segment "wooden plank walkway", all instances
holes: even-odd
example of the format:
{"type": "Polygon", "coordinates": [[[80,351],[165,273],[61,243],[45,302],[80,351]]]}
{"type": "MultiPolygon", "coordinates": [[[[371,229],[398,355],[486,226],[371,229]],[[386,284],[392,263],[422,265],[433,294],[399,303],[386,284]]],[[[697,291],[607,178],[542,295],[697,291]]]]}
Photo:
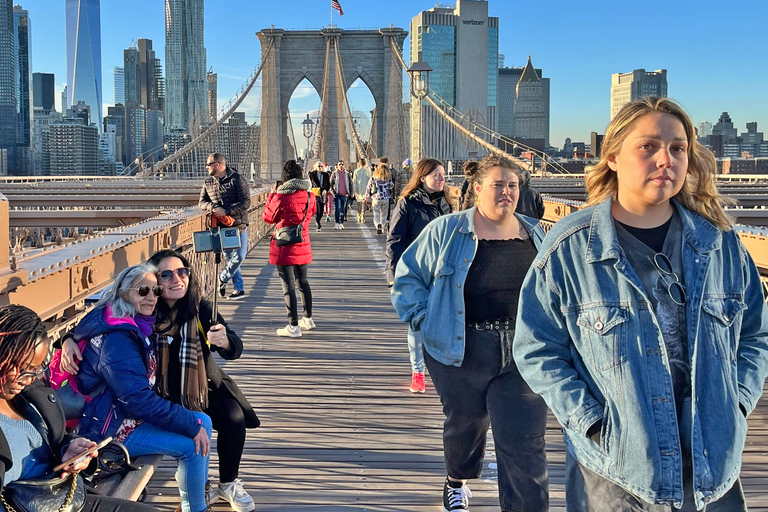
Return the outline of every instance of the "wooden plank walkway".
{"type": "MultiPolygon", "coordinates": [[[[274,330],[287,324],[280,281],[274,266],[269,265],[266,239],[254,249],[244,263],[245,301],[222,301],[221,312],[243,339],[246,348],[240,360],[221,363],[225,370],[236,379],[258,411],[263,427],[249,432],[240,475],[261,512],[439,511],[445,472],[442,451],[442,411],[429,378],[425,395],[412,395],[407,389],[410,379],[405,325],[399,321],[391,306],[383,272],[384,237],[375,235],[375,228],[351,222],[345,231],[336,231],[326,222],[321,233],[311,232],[314,260],[309,270],[317,329],[296,340],[276,337],[274,330]]],[[[751,511],[768,512],[768,406],[765,399],[750,420],[750,431],[742,476],[751,511]]],[[[554,417],[550,417],[547,434],[552,512],[564,512],[563,441],[554,417]]],[[[149,486],[147,501],[163,511],[172,511],[178,503],[174,460],[165,459],[149,486]]],[[[483,478],[471,482],[473,512],[498,511],[495,458],[490,437],[483,478]]],[[[211,463],[211,477],[219,477],[215,451],[211,463]]],[[[231,510],[220,500],[213,510],[231,510]]]]}

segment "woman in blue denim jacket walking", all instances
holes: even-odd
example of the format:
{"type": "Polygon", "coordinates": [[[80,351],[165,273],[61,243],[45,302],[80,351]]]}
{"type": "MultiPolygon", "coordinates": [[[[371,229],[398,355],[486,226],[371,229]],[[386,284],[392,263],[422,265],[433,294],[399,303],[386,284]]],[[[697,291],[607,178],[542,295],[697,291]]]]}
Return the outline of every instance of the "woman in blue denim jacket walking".
{"type": "Polygon", "coordinates": [[[407,321],[414,336],[423,343],[425,360],[446,416],[443,437],[447,476],[443,491],[444,512],[469,510],[468,500],[471,495],[465,480],[481,476],[488,428],[492,425],[498,465],[499,500],[502,512],[542,512],[548,510],[548,482],[544,442],[547,410],[544,401],[529,389],[512,361],[512,343],[519,290],[544,234],[536,220],[514,214],[518,196],[519,175],[513,163],[503,158],[489,157],[480,162],[473,185],[476,195],[476,207],[433,220],[404,252],[397,266],[391,299],[402,320],[407,321]]]}
{"type": "Polygon", "coordinates": [[[746,418],[759,399],[768,368],[768,317],[758,272],[721,206],[724,201],[715,187],[715,161],[712,153],[697,142],[692,122],[677,103],[664,98],[648,98],[626,105],[607,126],[599,164],[588,168],[586,183],[590,207],[559,221],[549,233],[522,287],[513,355],[521,373],[534,391],[541,394],[563,427],[566,444],[566,500],[568,512],[588,512],[697,510],[739,512],[747,511],[739,475],[747,428],[746,418]]]}

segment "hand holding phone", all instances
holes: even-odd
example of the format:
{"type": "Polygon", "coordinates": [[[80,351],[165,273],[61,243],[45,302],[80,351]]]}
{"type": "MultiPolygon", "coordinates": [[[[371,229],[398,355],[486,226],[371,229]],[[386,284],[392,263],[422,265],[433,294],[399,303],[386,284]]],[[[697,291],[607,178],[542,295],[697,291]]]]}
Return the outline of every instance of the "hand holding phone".
{"type": "Polygon", "coordinates": [[[73,456],[65,460],[57,466],[53,468],[53,472],[70,469],[82,462],[93,453],[102,448],[112,441],[112,437],[108,437],[93,446],[85,449],[73,456]]]}

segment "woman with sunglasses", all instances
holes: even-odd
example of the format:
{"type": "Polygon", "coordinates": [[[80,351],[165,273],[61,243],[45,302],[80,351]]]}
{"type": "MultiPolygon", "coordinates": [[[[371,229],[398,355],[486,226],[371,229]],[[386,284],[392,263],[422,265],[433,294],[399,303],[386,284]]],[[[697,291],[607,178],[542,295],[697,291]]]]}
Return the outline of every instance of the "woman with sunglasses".
{"type": "Polygon", "coordinates": [[[716,164],[713,153],[698,143],[692,121],[677,103],[665,98],[647,98],[627,104],[612,120],[605,133],[599,163],[587,169],[588,207],[558,222],[549,233],[523,284],[514,343],[515,362],[533,391],[541,394],[563,427],[566,443],[566,505],[569,512],[702,510],[736,512],[747,511],[739,477],[749,415],[757,405],[768,369],[768,317],[758,271],[723,210],[723,200],[715,185],[716,164]]]}
{"type": "MultiPolygon", "coordinates": [[[[0,490],[4,500],[9,497],[5,486],[20,480],[48,479],[68,474],[76,474],[86,468],[97,451],[76,464],[54,473],[52,468],[96,444],[88,439],[65,433],[64,417],[53,393],[38,380],[46,371],[49,352],[46,330],[37,314],[25,307],[16,305],[0,306],[0,490]]],[[[86,493],[83,512],[148,512],[155,509],[147,505],[86,493]]],[[[80,478],[75,485],[84,485],[80,478]]]]}
{"type": "Polygon", "coordinates": [[[207,510],[205,486],[208,478],[209,449],[211,433],[211,418],[202,412],[193,411],[155,393],[153,389],[161,375],[158,348],[152,335],[156,319],[154,313],[157,302],[166,289],[157,282],[157,266],[142,263],[128,268],[119,273],[112,288],[105,293],[97,306],[78,324],[73,333],[75,339],[88,339],[77,376],[79,391],[94,398],[85,406],[79,428],[82,435],[95,440],[111,436],[124,444],[133,457],[149,454],[172,455],[178,462],[177,479],[184,512],[201,512],[207,510]]]}
{"type": "Polygon", "coordinates": [[[191,270],[190,262],[178,251],[164,250],[155,253],[148,262],[158,268],[158,282],[166,289],[157,304],[157,320],[154,331],[158,334],[158,379],[156,390],[163,397],[192,410],[204,412],[210,416],[215,430],[219,433],[217,440],[217,450],[219,461],[219,485],[212,486],[209,496],[226,500],[236,512],[249,512],[255,508],[254,500],[244,489],[238,474],[246,437],[246,429],[259,427],[260,422],[255,412],[233,379],[220,368],[213,357],[214,352],[227,360],[239,359],[243,350],[243,342],[219,314],[212,324],[212,304],[202,297],[196,277],[191,270]]]}

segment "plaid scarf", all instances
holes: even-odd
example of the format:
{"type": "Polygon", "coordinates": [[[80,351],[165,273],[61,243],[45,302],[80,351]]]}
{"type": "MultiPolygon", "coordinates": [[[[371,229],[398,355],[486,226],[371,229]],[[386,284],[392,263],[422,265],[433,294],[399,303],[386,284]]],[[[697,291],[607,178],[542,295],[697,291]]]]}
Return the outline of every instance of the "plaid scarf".
{"type": "Polygon", "coordinates": [[[208,392],[206,368],[204,363],[201,339],[207,343],[199,318],[195,316],[179,328],[175,323],[157,336],[159,377],[157,381],[157,391],[164,398],[169,399],[168,371],[169,361],[169,340],[180,334],[181,342],[179,355],[181,370],[181,403],[185,408],[196,411],[202,411],[208,408],[208,392]]]}

